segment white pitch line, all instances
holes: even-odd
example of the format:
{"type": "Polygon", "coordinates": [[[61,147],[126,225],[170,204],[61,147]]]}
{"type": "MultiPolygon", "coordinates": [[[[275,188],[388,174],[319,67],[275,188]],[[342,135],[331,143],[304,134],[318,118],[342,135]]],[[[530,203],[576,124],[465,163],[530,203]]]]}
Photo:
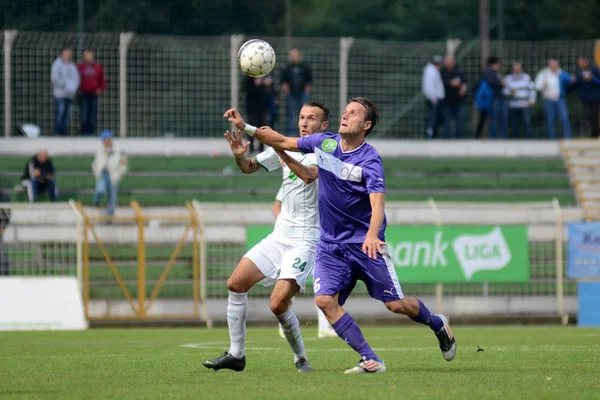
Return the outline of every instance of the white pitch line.
{"type": "MultiPolygon", "coordinates": [[[[600,351],[600,345],[587,346],[583,345],[577,346],[562,346],[544,345],[542,346],[484,346],[484,350],[503,352],[507,351],[520,352],[526,352],[539,350],[542,351],[563,352],[570,351],[600,351]]],[[[385,347],[379,348],[373,348],[374,351],[407,352],[418,352],[434,350],[439,350],[439,347],[408,347],[398,348],[394,347],[390,348],[385,347]]],[[[220,346],[216,346],[217,343],[194,343],[184,344],[180,346],[184,348],[201,349],[221,349],[229,343],[222,342],[220,346]]],[[[269,347],[247,347],[245,351],[282,351],[289,352],[289,348],[269,347]]],[[[315,349],[307,348],[306,351],[311,352],[341,352],[354,351],[350,348],[341,348],[315,349]]]]}

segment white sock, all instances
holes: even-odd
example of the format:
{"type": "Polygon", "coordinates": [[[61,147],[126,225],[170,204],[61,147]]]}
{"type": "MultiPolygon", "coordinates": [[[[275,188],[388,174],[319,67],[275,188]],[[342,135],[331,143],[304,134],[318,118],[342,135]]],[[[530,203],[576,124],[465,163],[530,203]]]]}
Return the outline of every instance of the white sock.
{"type": "Polygon", "coordinates": [[[227,316],[227,320],[229,329],[230,341],[230,347],[229,352],[233,357],[240,358],[245,355],[246,323],[248,311],[248,293],[235,293],[230,291],[228,299],[227,316]]]}
{"type": "Polygon", "coordinates": [[[331,329],[333,329],[327,319],[323,312],[317,307],[316,306],[318,318],[318,327],[319,331],[325,331],[331,329]]]}
{"type": "Polygon", "coordinates": [[[284,335],[294,354],[295,362],[302,358],[307,359],[301,334],[299,322],[292,310],[288,308],[288,310],[282,314],[276,316],[282,327],[284,335]]]}

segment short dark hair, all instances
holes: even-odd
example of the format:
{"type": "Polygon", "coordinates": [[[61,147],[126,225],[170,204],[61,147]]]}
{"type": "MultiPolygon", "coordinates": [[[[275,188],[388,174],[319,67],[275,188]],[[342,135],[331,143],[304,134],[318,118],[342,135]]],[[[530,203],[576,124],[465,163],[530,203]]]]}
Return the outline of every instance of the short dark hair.
{"type": "Polygon", "coordinates": [[[312,100],[307,102],[302,106],[315,107],[319,108],[323,111],[324,115],[324,121],[328,121],[328,119],[330,111],[328,107],[323,103],[319,101],[312,100]]]}
{"type": "Polygon", "coordinates": [[[500,63],[500,59],[498,57],[494,56],[489,56],[487,60],[486,65],[489,66],[500,63]]]}
{"type": "Polygon", "coordinates": [[[61,53],[67,50],[72,50],[72,47],[68,45],[64,45],[63,47],[62,45],[61,52],[61,53]]]}
{"type": "Polygon", "coordinates": [[[379,120],[379,111],[377,107],[373,101],[367,98],[363,97],[356,97],[351,99],[351,102],[355,102],[365,107],[365,120],[372,122],[371,126],[367,131],[365,137],[369,135],[369,134],[377,124],[379,120]]]}
{"type": "Polygon", "coordinates": [[[89,48],[85,48],[82,50],[82,54],[86,52],[87,52],[94,53],[92,52],[94,51],[89,48]]]}

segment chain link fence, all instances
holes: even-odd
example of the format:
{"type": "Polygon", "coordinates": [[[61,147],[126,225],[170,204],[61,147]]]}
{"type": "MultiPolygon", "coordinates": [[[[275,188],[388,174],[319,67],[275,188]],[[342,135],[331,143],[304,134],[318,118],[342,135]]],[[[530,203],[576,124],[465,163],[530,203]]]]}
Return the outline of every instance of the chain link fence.
{"type": "MultiPolygon", "coordinates": [[[[123,35],[98,33],[84,35],[82,47],[92,49],[105,70],[108,85],[105,93],[99,99],[98,130],[111,129],[131,137],[219,137],[228,126],[222,117],[223,111],[235,103],[243,112],[246,105],[242,82],[244,76],[236,65],[234,42],[230,36],[193,37],[134,35],[130,41],[124,41],[123,35]]],[[[354,40],[345,58],[340,38],[294,38],[288,41],[281,37],[266,37],[277,53],[278,61],[273,75],[277,87],[291,47],[298,47],[313,71],[313,90],[310,98],[325,102],[331,109],[331,130],[337,129],[341,107],[347,100],[340,97],[367,96],[375,100],[381,111],[380,125],[374,132],[374,136],[389,138],[423,138],[426,112],[421,89],[422,70],[434,54],[446,54],[447,42],[406,42],[354,40]],[[341,70],[348,68],[347,81],[342,80],[341,70]]],[[[50,68],[63,46],[77,47],[78,35],[73,33],[19,32],[1,57],[0,72],[11,84],[9,119],[1,122],[5,135],[17,134],[19,126],[29,122],[40,126],[44,135],[52,135],[53,104],[50,68]]],[[[558,59],[565,70],[574,74],[577,56],[593,56],[595,43],[592,39],[580,41],[517,42],[492,43],[492,51],[503,59],[502,74],[509,74],[511,61],[520,61],[533,79],[551,57],[558,59]]],[[[473,137],[476,114],[472,104],[473,92],[481,73],[481,64],[478,42],[463,42],[456,50],[458,66],[464,70],[470,87],[466,100],[464,137],[473,137]]],[[[572,92],[567,96],[575,136],[589,135],[582,107],[576,92],[572,92]]],[[[542,100],[532,109],[533,137],[546,138],[546,131],[542,100]]],[[[279,93],[279,117],[274,128],[284,132],[287,115],[286,96],[279,93]]],[[[78,133],[79,108],[75,99],[69,131],[72,136],[78,133]]],[[[6,114],[6,89],[2,78],[0,85],[5,95],[0,100],[0,105],[6,114]]],[[[74,58],[80,61],[81,55],[75,54],[74,58]]]]}

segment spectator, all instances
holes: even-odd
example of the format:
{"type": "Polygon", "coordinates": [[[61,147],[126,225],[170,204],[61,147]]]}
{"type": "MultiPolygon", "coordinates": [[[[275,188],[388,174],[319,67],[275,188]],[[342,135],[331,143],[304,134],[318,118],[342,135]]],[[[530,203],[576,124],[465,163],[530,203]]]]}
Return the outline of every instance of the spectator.
{"type": "MultiPolygon", "coordinates": [[[[8,255],[3,246],[3,235],[4,231],[10,222],[10,210],[6,209],[0,208],[0,276],[5,276],[9,275],[9,262],[8,255]]],[[[4,194],[0,189],[0,203],[7,202],[9,201],[8,195],[4,194]]]]}
{"type": "Polygon", "coordinates": [[[106,193],[108,197],[106,212],[107,216],[113,216],[118,202],[118,193],[119,183],[128,169],[128,164],[126,156],[119,148],[114,145],[112,140],[113,136],[111,131],[105,129],[100,136],[102,143],[95,156],[92,167],[96,180],[94,203],[95,206],[99,207],[102,198],[106,193]]]}
{"type": "Polygon", "coordinates": [[[106,84],[103,67],[98,63],[94,61],[94,53],[89,49],[83,50],[83,57],[84,61],[77,65],[81,81],[79,89],[80,121],[80,135],[95,135],[96,131],[97,115],[97,106],[98,96],[104,93],[106,88],[106,84]]]}
{"type": "Polygon", "coordinates": [[[495,139],[496,137],[505,139],[507,136],[507,127],[508,123],[506,102],[503,93],[503,88],[504,84],[500,72],[501,63],[499,57],[492,56],[487,59],[487,67],[484,72],[483,79],[487,82],[492,93],[491,106],[489,110],[490,123],[489,126],[489,139],[495,139]]]}
{"type": "Polygon", "coordinates": [[[444,112],[444,137],[449,138],[454,137],[459,139],[462,135],[462,104],[467,91],[468,86],[466,81],[464,72],[456,66],[456,61],[454,56],[446,56],[441,73],[444,85],[445,97],[443,104],[444,112]],[[451,129],[451,121],[454,120],[455,126],[455,132],[452,136],[451,129]]]}
{"type": "MultiPolygon", "coordinates": [[[[266,125],[265,118],[267,107],[267,96],[265,82],[264,78],[254,78],[247,76],[245,79],[244,85],[246,96],[246,110],[249,124],[257,127],[266,125]]],[[[263,151],[265,145],[258,141],[255,141],[253,137],[249,135],[250,147],[250,152],[263,151]],[[255,144],[258,144],[258,149],[255,149],[255,144]]]]}
{"type": "Polygon", "coordinates": [[[557,116],[560,120],[563,133],[563,138],[571,138],[571,128],[566,100],[566,92],[568,87],[571,83],[571,78],[568,73],[560,70],[558,60],[552,59],[548,61],[548,67],[540,71],[536,77],[535,82],[535,88],[542,93],[544,101],[546,116],[548,139],[557,139],[555,127],[555,123],[557,116]]]}
{"type": "Polygon", "coordinates": [[[303,62],[300,50],[296,48],[290,50],[289,57],[290,61],[285,67],[281,76],[281,83],[282,91],[287,94],[287,115],[286,130],[288,136],[294,136],[298,134],[297,129],[297,118],[302,107],[309,99],[312,86],[312,71],[309,65],[303,62]]]}
{"type": "Polygon", "coordinates": [[[516,138],[519,137],[519,121],[523,121],[525,138],[531,138],[531,119],[530,108],[535,104],[536,98],[536,93],[534,85],[529,75],[523,72],[522,64],[518,62],[514,62],[512,68],[512,73],[507,76],[505,80],[506,85],[504,89],[504,93],[508,99],[509,115],[511,123],[512,136],[516,138]]]}
{"type": "Polygon", "coordinates": [[[21,185],[26,189],[30,203],[39,200],[39,195],[44,192],[47,191],[51,202],[56,202],[56,195],[55,170],[51,160],[46,150],[42,150],[32,157],[27,163],[21,177],[21,185]]]}
{"type": "Polygon", "coordinates": [[[583,57],[579,57],[577,61],[578,69],[575,79],[575,84],[578,88],[580,97],[584,105],[591,129],[591,136],[595,138],[600,137],[600,70],[587,58],[583,57]]]}
{"type": "Polygon", "coordinates": [[[52,65],[51,72],[51,79],[53,87],[53,94],[55,102],[54,125],[54,135],[66,136],[70,117],[73,99],[79,87],[80,79],[79,73],[76,66],[71,61],[72,55],[72,51],[69,47],[65,47],[61,52],[61,56],[56,59],[52,65]]]}
{"type": "Polygon", "coordinates": [[[264,83],[266,91],[266,103],[267,109],[269,113],[269,119],[267,125],[275,129],[275,124],[277,123],[279,102],[277,90],[274,83],[272,73],[264,77],[264,83]]]}
{"type": "Polygon", "coordinates": [[[422,86],[422,92],[425,98],[425,102],[427,109],[427,117],[425,129],[425,134],[427,138],[433,138],[437,137],[437,128],[440,122],[442,111],[442,102],[445,96],[444,84],[440,73],[440,69],[444,59],[440,55],[435,55],[431,62],[427,64],[423,71],[422,86]]]}

